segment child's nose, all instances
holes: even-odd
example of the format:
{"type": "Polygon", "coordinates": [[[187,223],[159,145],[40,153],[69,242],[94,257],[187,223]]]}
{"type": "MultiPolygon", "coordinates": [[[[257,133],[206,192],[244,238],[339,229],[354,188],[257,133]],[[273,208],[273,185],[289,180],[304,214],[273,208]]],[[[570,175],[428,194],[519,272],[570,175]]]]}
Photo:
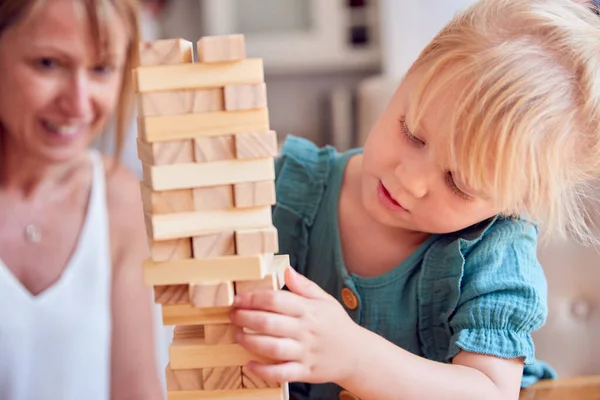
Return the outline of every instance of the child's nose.
{"type": "Polygon", "coordinates": [[[415,198],[422,198],[426,196],[428,192],[428,186],[426,176],[426,172],[417,168],[413,170],[408,170],[401,165],[396,168],[396,174],[401,184],[408,193],[415,198]]]}

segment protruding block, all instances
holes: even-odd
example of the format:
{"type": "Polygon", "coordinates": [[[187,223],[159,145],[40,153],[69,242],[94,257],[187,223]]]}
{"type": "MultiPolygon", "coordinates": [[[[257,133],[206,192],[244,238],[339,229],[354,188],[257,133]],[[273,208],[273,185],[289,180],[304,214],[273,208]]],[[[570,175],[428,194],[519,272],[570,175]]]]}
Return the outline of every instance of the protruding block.
{"type": "Polygon", "coordinates": [[[145,260],[142,264],[144,276],[144,282],[148,285],[166,285],[187,284],[191,282],[241,280],[262,279],[271,266],[274,256],[269,254],[250,256],[226,256],[203,259],[178,260],[163,262],[155,262],[151,260],[145,260]]]}
{"type": "Polygon", "coordinates": [[[192,240],[189,238],[179,238],[175,239],[162,241],[157,241],[150,239],[148,239],[150,249],[151,259],[157,262],[173,260],[187,259],[192,258],[192,240]]]}
{"type": "Polygon", "coordinates": [[[138,100],[137,104],[139,115],[144,116],[171,115],[191,113],[200,113],[224,110],[224,98],[222,88],[207,88],[205,89],[186,89],[158,92],[141,93],[137,95],[138,100]]]}
{"type": "Polygon", "coordinates": [[[138,158],[144,163],[151,165],[166,165],[180,163],[185,163],[194,162],[194,148],[192,140],[180,140],[156,143],[148,143],[138,138],[137,142],[138,158]]]}
{"type": "Polygon", "coordinates": [[[194,61],[193,54],[193,46],[192,42],[179,38],[174,39],[166,39],[140,42],[139,45],[140,65],[144,66],[177,64],[186,63],[191,63],[194,61]]]}
{"type": "Polygon", "coordinates": [[[235,140],[233,135],[221,135],[223,136],[203,137],[194,138],[194,161],[200,163],[236,159],[235,140]]]}
{"type": "Polygon", "coordinates": [[[226,85],[224,88],[224,100],[226,110],[241,110],[267,107],[267,90],[265,82],[259,82],[261,83],[249,84],[226,85]]]}
{"type": "Polygon", "coordinates": [[[193,197],[194,209],[198,211],[216,209],[228,209],[234,207],[234,198],[233,185],[218,185],[220,186],[203,187],[199,187],[192,189],[193,193],[193,197]]]}
{"type": "Polygon", "coordinates": [[[224,35],[206,36],[202,37],[197,41],[198,61],[201,63],[206,63],[223,62],[239,60],[246,58],[246,51],[245,38],[243,34],[232,34],[228,35],[224,35]]]}
{"type": "Polygon", "coordinates": [[[269,130],[270,131],[238,133],[235,135],[236,145],[236,155],[238,159],[268,157],[275,157],[278,153],[277,135],[275,131],[269,130]]]}
{"type": "Polygon", "coordinates": [[[192,189],[180,189],[161,191],[155,191],[153,190],[143,182],[141,182],[141,193],[144,212],[151,215],[169,214],[181,212],[189,212],[194,211],[194,207],[192,195],[192,189]]]}
{"type": "Polygon", "coordinates": [[[189,293],[189,287],[186,283],[181,285],[166,285],[154,286],[154,300],[156,304],[190,304],[189,293]]]}
{"type": "Polygon", "coordinates": [[[194,283],[190,284],[190,300],[193,306],[199,308],[224,307],[233,305],[234,289],[233,282],[202,282],[200,283],[194,283]]]}
{"type": "Polygon", "coordinates": [[[234,198],[236,207],[250,207],[268,205],[274,205],[276,202],[276,192],[275,183],[273,179],[268,180],[240,183],[234,184],[234,198]]]}
{"type": "Polygon", "coordinates": [[[220,231],[222,232],[209,233],[192,237],[193,257],[201,259],[208,258],[231,255],[235,255],[235,238],[234,231],[220,231]]]}
{"type": "Polygon", "coordinates": [[[279,253],[278,242],[278,233],[275,226],[269,226],[271,227],[244,229],[236,230],[235,235],[235,247],[237,255],[250,255],[270,253],[279,253]]]}
{"type": "Polygon", "coordinates": [[[165,370],[167,391],[177,391],[200,390],[204,389],[202,379],[202,369],[174,370],[171,369],[170,364],[168,364],[165,370]]]}
{"type": "Polygon", "coordinates": [[[235,293],[239,294],[258,291],[269,290],[278,290],[278,280],[276,274],[272,273],[267,275],[262,279],[258,280],[240,281],[235,281],[235,293]]]}

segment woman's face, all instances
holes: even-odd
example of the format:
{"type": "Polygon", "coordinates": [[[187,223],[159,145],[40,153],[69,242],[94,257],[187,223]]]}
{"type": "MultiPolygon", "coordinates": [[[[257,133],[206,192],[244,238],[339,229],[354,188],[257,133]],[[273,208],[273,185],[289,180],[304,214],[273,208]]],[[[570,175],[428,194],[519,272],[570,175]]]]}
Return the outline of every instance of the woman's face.
{"type": "Polygon", "coordinates": [[[110,38],[106,56],[102,59],[92,38],[89,22],[81,2],[74,0],[47,0],[30,17],[4,31],[0,37],[0,123],[6,136],[6,145],[11,146],[11,150],[49,162],[67,161],[81,154],[86,149],[110,116],[117,102],[122,80],[128,42],[125,26],[115,10],[110,9],[107,16],[110,23],[110,38]]]}

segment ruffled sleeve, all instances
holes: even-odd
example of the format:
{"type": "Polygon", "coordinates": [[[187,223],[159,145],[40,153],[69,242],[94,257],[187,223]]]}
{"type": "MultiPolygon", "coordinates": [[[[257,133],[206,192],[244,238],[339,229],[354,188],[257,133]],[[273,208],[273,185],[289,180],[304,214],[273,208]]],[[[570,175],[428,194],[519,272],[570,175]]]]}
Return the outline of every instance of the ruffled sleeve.
{"type": "Polygon", "coordinates": [[[272,208],[273,224],[278,229],[279,247],[279,254],[289,254],[291,265],[303,275],[305,272],[310,230],[322,200],[332,163],[336,153],[331,146],[319,147],[309,140],[288,134],[283,145],[280,156],[275,160],[276,186],[276,205],[272,208]]]}
{"type": "Polygon", "coordinates": [[[511,220],[498,220],[481,239],[465,256],[464,267],[459,300],[454,313],[449,320],[451,335],[448,359],[454,357],[460,350],[497,356],[503,358],[513,358],[522,357],[527,365],[535,362],[535,352],[531,333],[543,325],[547,316],[547,283],[542,269],[537,259],[537,228],[523,221],[511,220]]]}

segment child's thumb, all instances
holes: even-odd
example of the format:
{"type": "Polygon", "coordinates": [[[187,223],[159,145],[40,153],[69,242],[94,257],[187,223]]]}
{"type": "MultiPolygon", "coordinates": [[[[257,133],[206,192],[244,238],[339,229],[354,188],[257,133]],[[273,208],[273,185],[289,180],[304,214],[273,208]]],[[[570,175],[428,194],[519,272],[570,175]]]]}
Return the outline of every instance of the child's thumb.
{"type": "Polygon", "coordinates": [[[314,299],[323,298],[328,294],[321,289],[318,285],[304,276],[298,273],[291,267],[286,269],[284,274],[285,284],[290,291],[303,297],[314,299]]]}

